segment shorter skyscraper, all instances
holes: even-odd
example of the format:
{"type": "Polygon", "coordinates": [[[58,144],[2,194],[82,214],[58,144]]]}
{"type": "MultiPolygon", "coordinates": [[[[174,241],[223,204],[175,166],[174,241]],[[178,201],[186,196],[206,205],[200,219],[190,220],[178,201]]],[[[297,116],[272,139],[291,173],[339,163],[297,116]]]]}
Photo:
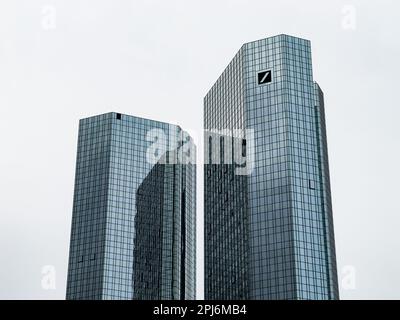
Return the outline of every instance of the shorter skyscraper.
{"type": "Polygon", "coordinates": [[[194,162],[196,155],[196,149],[192,140],[179,126],[115,113],[109,113],[80,120],[79,132],[69,263],[67,286],[67,299],[195,299],[196,286],[195,281],[196,189],[196,168],[194,162]]]}

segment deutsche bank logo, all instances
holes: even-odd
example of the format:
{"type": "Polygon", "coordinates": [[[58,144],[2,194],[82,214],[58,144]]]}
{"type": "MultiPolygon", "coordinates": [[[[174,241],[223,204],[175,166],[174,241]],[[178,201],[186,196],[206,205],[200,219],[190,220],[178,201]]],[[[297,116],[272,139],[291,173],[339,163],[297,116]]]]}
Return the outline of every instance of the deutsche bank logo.
{"type": "Polygon", "coordinates": [[[257,77],[258,85],[262,85],[264,84],[271,83],[272,81],[272,70],[265,70],[257,73],[257,77]]]}

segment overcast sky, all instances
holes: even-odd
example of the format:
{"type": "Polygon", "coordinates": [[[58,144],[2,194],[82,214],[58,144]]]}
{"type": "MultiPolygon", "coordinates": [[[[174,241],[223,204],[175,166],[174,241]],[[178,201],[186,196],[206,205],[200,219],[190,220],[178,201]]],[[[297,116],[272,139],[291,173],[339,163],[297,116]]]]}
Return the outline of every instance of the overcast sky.
{"type": "MultiPolygon", "coordinates": [[[[0,6],[0,298],[43,299],[65,299],[65,294],[77,140],[78,120],[91,115],[114,111],[178,124],[195,134],[202,129],[203,97],[243,43],[283,33],[306,38],[312,41],[314,77],[324,90],[326,110],[340,294],[342,299],[379,298],[400,298],[400,173],[399,81],[396,77],[400,70],[399,1],[318,1],[180,0],[139,1],[117,0],[1,0],[0,6]],[[43,281],[43,273],[51,274],[55,270],[55,288],[43,281]]],[[[199,171],[198,205],[198,297],[203,298],[202,219],[202,175],[199,171]]]]}

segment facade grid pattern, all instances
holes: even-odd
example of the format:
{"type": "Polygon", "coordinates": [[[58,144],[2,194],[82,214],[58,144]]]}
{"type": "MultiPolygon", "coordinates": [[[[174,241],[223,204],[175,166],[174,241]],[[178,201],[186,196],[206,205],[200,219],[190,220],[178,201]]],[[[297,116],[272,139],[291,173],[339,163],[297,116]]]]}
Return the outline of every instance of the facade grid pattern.
{"type": "MultiPolygon", "coordinates": [[[[310,41],[285,35],[281,35],[245,44],[220,77],[205,98],[205,128],[209,130],[243,128],[253,130],[254,148],[249,150],[254,161],[254,170],[247,176],[245,186],[240,187],[245,195],[244,201],[246,214],[241,222],[247,223],[247,233],[242,240],[247,243],[248,253],[243,264],[247,278],[243,280],[248,288],[240,296],[252,299],[338,299],[338,293],[331,202],[322,91],[316,89],[312,74],[311,48],[310,41]],[[267,84],[259,85],[257,73],[267,69],[272,75],[272,81],[267,84]]],[[[232,289],[215,291],[215,286],[225,286],[219,279],[224,276],[225,260],[219,259],[221,266],[212,266],[208,262],[215,256],[221,257],[215,240],[234,231],[217,222],[222,212],[212,208],[214,200],[211,194],[217,189],[216,174],[205,175],[205,226],[217,224],[213,235],[208,237],[205,256],[205,296],[211,299],[222,299],[232,296],[232,289]]],[[[230,256],[229,263],[235,265],[241,261],[236,256],[230,256]]],[[[229,255],[229,250],[237,244],[233,240],[223,254],[229,255]]],[[[224,185],[222,192],[232,191],[232,187],[224,185]]],[[[228,280],[225,288],[232,288],[228,280]]],[[[236,198],[242,192],[236,191],[236,198]]]]}
{"type": "MultiPolygon", "coordinates": [[[[163,297],[171,299],[195,299],[195,192],[196,167],[190,164],[151,164],[147,158],[147,153],[153,142],[148,137],[149,130],[162,130],[166,135],[160,137],[159,143],[164,142],[167,150],[173,149],[172,153],[183,152],[174,148],[168,136],[179,142],[184,132],[177,126],[141,118],[113,113],[109,113],[80,120],[78,144],[70,251],[67,286],[67,299],[139,299],[152,296],[153,286],[161,280],[163,297]],[[159,265],[147,269],[147,273],[142,273],[143,283],[147,283],[147,290],[134,290],[143,287],[135,276],[135,271],[140,265],[135,258],[135,241],[140,240],[141,230],[135,229],[138,225],[142,227],[147,225],[140,220],[143,215],[138,214],[137,192],[144,182],[152,180],[152,173],[165,166],[164,171],[173,171],[157,182],[157,187],[165,192],[154,203],[152,214],[166,216],[171,220],[170,225],[176,226],[173,236],[178,240],[173,244],[178,248],[184,247],[186,251],[185,259],[181,259],[181,254],[173,248],[171,243],[153,240],[153,249],[158,250],[151,253],[151,257],[160,256],[159,265]],[[185,229],[181,225],[181,212],[185,214],[185,229]],[[181,196],[186,197],[185,210],[181,206],[181,196]],[[180,180],[174,173],[185,171],[185,175],[179,174],[180,180]],[[178,197],[175,190],[184,190],[178,197]],[[183,264],[185,273],[181,275],[180,269],[183,264]],[[186,233],[181,244],[182,231],[186,233]],[[175,252],[173,259],[166,258],[175,252]],[[184,287],[184,295],[179,294],[184,287]],[[171,186],[169,181],[176,181],[171,186]]],[[[165,228],[163,236],[167,237],[172,230],[165,228]]],[[[163,221],[156,219],[160,227],[164,227],[163,221]]],[[[191,141],[191,149],[196,148],[191,141]]]]}

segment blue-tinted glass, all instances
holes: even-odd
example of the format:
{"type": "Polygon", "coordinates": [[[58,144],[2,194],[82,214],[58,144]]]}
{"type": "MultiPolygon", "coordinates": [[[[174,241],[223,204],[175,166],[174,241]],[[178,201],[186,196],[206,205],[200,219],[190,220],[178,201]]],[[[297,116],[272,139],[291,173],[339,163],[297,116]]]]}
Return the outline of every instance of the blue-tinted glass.
{"type": "Polygon", "coordinates": [[[230,179],[225,173],[220,179],[217,173],[223,165],[205,164],[205,170],[210,172],[205,178],[205,298],[212,299],[248,298],[256,299],[338,299],[337,277],[325,126],[323,96],[322,92],[312,78],[311,50],[309,41],[284,35],[248,43],[243,46],[205,97],[204,123],[205,129],[252,129],[254,134],[254,148],[252,154],[255,168],[249,176],[230,179]],[[259,72],[271,71],[271,81],[260,83],[259,72]],[[228,205],[223,202],[222,195],[228,192],[231,197],[228,205]],[[227,215],[225,211],[232,210],[241,214],[227,215]],[[242,232],[234,233],[239,228],[242,232]],[[237,183],[226,183],[232,180],[237,183]]]}
{"type": "Polygon", "coordinates": [[[196,169],[194,164],[164,163],[163,158],[181,152],[179,148],[173,149],[168,137],[173,136],[177,141],[182,134],[179,127],[160,122],[111,113],[80,120],[75,185],[67,290],[67,299],[195,299],[195,211],[196,201],[195,197],[196,169]],[[154,165],[145,157],[153,141],[146,139],[149,130],[160,129],[165,133],[165,141],[168,152],[154,165]]]}

